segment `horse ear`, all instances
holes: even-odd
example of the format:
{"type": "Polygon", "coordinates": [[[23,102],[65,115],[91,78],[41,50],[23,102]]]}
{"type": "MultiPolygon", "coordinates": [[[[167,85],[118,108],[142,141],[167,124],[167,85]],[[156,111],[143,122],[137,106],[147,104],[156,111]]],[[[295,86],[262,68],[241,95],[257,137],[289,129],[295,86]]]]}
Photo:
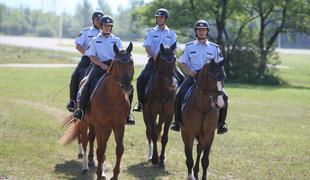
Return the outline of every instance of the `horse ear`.
{"type": "Polygon", "coordinates": [[[170,48],[171,51],[174,51],[176,48],[177,42],[175,42],[170,48]]]}
{"type": "Polygon", "coordinates": [[[128,53],[131,53],[133,49],[133,45],[132,42],[130,42],[126,50],[128,53]]]}
{"type": "Polygon", "coordinates": [[[113,60],[110,65],[107,71],[109,74],[111,73],[114,65],[115,60],[113,60]]]}
{"type": "Polygon", "coordinates": [[[116,55],[117,54],[119,53],[119,50],[116,44],[117,43],[114,43],[113,48],[113,49],[116,55]]]}
{"type": "Polygon", "coordinates": [[[164,47],[162,43],[160,45],[160,51],[164,51],[165,48],[164,47]]]}

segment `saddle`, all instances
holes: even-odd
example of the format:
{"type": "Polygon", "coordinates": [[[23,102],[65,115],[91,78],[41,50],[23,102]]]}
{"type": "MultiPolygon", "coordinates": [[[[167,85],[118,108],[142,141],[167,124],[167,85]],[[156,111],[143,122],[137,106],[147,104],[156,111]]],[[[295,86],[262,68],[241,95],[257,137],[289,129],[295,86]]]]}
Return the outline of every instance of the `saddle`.
{"type": "MultiPolygon", "coordinates": [[[[92,98],[98,87],[101,81],[106,77],[107,73],[105,73],[105,74],[100,77],[100,78],[92,80],[90,84],[90,94],[91,92],[90,100],[92,100],[92,98]]],[[[79,90],[77,94],[77,100],[79,103],[81,95],[81,94],[85,84],[86,84],[87,78],[88,80],[88,76],[89,75],[85,76],[82,80],[80,84],[81,84],[79,90]]]]}

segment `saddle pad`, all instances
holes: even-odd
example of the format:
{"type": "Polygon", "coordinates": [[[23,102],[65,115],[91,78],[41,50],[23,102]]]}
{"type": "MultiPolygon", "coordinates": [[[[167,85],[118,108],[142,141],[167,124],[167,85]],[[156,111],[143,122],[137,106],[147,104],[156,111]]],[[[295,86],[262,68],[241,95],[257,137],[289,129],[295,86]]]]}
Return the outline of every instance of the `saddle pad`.
{"type": "Polygon", "coordinates": [[[181,104],[181,108],[182,112],[183,110],[186,105],[188,101],[190,96],[191,96],[192,93],[194,88],[196,85],[194,82],[188,89],[182,92],[181,97],[182,97],[181,104]]]}

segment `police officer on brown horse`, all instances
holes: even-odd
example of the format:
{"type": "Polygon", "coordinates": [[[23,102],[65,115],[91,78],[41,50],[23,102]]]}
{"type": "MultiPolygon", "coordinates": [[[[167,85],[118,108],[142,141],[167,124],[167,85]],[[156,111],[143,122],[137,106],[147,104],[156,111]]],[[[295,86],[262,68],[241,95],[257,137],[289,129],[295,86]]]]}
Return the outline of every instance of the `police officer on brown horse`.
{"type": "Polygon", "coordinates": [[[99,10],[95,10],[92,15],[92,19],[93,25],[89,27],[83,28],[78,36],[75,40],[76,48],[82,55],[81,59],[71,76],[70,87],[70,99],[66,107],[70,112],[74,112],[76,108],[76,97],[78,90],[79,85],[81,80],[85,74],[87,68],[89,67],[90,63],[90,59],[85,53],[90,41],[93,37],[95,37],[101,32],[100,29],[100,18],[105,14],[101,11],[99,10]]]}
{"type": "MultiPolygon", "coordinates": [[[[175,31],[171,29],[167,26],[166,22],[169,17],[169,11],[163,8],[161,8],[156,11],[155,16],[157,25],[153,28],[148,29],[144,42],[143,46],[149,58],[147,63],[144,68],[141,72],[137,80],[137,91],[139,103],[132,111],[141,111],[142,107],[145,102],[145,87],[151,75],[154,71],[155,63],[160,47],[161,43],[165,46],[172,46],[176,41],[177,37],[175,31]]],[[[180,85],[185,77],[177,67],[176,68],[174,73],[180,85]]]]}
{"type": "MultiPolygon", "coordinates": [[[[224,58],[217,44],[211,42],[207,40],[207,36],[209,31],[209,24],[204,20],[200,20],[195,23],[194,28],[197,40],[187,43],[186,44],[184,52],[180,58],[180,62],[184,70],[188,75],[188,76],[184,81],[178,90],[176,97],[175,104],[175,121],[171,128],[172,130],[179,131],[180,125],[179,125],[181,117],[181,97],[195,81],[196,75],[207,62],[213,60],[216,62],[220,62],[224,60],[224,58]]],[[[228,97],[224,90],[223,92],[223,99],[225,103],[224,107],[219,110],[219,118],[217,134],[221,134],[226,133],[228,130],[226,123],[225,123],[228,105],[228,97]]]]}

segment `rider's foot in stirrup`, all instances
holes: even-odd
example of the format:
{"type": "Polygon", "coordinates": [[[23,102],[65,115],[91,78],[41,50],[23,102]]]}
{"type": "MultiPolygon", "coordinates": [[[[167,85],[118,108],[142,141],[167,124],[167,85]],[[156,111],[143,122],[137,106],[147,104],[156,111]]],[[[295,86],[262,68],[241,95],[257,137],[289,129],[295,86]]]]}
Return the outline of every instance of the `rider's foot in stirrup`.
{"type": "Polygon", "coordinates": [[[134,108],[133,111],[140,112],[142,111],[142,105],[139,101],[134,108]]]}
{"type": "Polygon", "coordinates": [[[126,121],[126,125],[135,125],[135,121],[132,115],[128,115],[126,121]]]}
{"type": "Polygon", "coordinates": [[[227,132],[228,130],[227,124],[224,122],[220,122],[222,123],[219,123],[217,130],[217,134],[223,134],[227,132]]]}
{"type": "Polygon", "coordinates": [[[69,112],[74,112],[76,109],[76,102],[75,101],[70,99],[66,107],[69,112]]]}
{"type": "Polygon", "coordinates": [[[180,131],[180,127],[179,123],[173,122],[170,128],[171,130],[179,132],[180,131]]]}
{"type": "Polygon", "coordinates": [[[84,111],[83,110],[78,108],[74,113],[73,116],[74,118],[79,120],[83,120],[84,116],[84,111]]]}

